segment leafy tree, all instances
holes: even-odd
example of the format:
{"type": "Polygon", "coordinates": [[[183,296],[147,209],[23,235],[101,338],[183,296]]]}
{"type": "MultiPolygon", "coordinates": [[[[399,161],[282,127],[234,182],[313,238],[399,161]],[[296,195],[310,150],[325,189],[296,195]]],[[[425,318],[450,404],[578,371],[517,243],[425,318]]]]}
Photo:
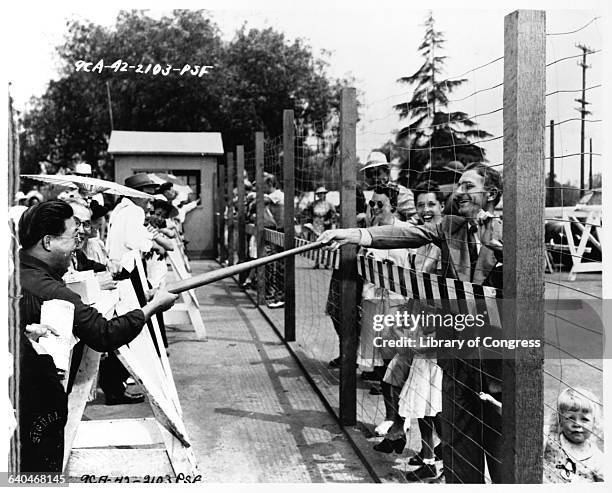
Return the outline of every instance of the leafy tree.
{"type": "Polygon", "coordinates": [[[422,171],[427,164],[431,163],[432,170],[438,168],[453,160],[458,160],[465,164],[472,161],[485,160],[485,150],[472,142],[476,139],[481,139],[491,136],[488,132],[475,128],[476,124],[466,113],[459,111],[448,112],[449,95],[467,79],[442,79],[442,75],[446,56],[441,56],[440,52],[443,48],[445,40],[442,32],[435,29],[433,14],[430,12],[425,22],[425,36],[418,50],[425,61],[417,71],[409,76],[400,78],[398,82],[415,86],[412,97],[409,101],[393,106],[399,113],[400,118],[408,120],[408,125],[399,130],[396,135],[396,145],[399,146],[403,169],[407,171],[422,171]]]}
{"type": "Polygon", "coordinates": [[[22,160],[27,168],[36,172],[40,161],[47,160],[57,167],[67,165],[76,153],[93,165],[107,160],[106,150],[111,128],[108,100],[110,95],[114,128],[121,130],[157,131],[218,131],[222,133],[225,149],[232,150],[238,144],[251,145],[254,132],[263,130],[268,136],[277,136],[282,130],[282,110],[294,108],[297,120],[306,125],[325,118],[339,103],[338,84],[326,78],[326,62],[314,56],[310,47],[299,40],[289,43],[283,34],[270,28],[261,30],[241,28],[230,42],[223,42],[217,26],[205,11],[177,10],[156,20],[143,11],[121,11],[112,29],[79,20],[70,22],[64,44],[57,49],[60,65],[60,79],[50,83],[44,95],[32,101],[31,110],[23,119],[22,160]],[[100,73],[75,71],[75,61],[82,60],[95,62],[102,59],[107,66],[119,59],[134,64],[172,64],[174,68],[187,64],[213,65],[213,69],[201,77],[181,75],[175,71],[167,76],[105,70],[100,73]]]}

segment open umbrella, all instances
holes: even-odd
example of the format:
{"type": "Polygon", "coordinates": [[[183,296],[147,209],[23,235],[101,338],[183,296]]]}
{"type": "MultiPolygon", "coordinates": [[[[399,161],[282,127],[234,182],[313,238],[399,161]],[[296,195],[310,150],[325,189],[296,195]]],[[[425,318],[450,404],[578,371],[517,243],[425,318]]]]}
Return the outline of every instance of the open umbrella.
{"type": "Polygon", "coordinates": [[[99,193],[107,193],[129,197],[154,199],[152,195],[137,190],[109,181],[90,177],[74,175],[48,175],[42,174],[36,175],[22,174],[21,177],[35,180],[53,185],[73,188],[74,186],[78,187],[81,194],[91,197],[99,193]]]}

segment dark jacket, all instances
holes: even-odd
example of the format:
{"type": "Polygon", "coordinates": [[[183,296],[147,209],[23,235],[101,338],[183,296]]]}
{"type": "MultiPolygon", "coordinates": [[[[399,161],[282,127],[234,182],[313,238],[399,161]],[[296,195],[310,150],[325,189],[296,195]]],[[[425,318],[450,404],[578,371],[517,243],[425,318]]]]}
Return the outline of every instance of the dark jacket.
{"type": "Polygon", "coordinates": [[[138,335],[144,324],[144,315],[141,309],[133,310],[122,316],[107,320],[94,308],[84,304],[78,295],[66,287],[59,274],[55,272],[43,262],[21,251],[20,258],[20,274],[22,295],[20,302],[21,326],[23,330],[27,324],[40,322],[40,311],[43,301],[54,299],[62,299],[70,302],[75,306],[73,334],[94,350],[99,352],[112,351],[131,341],[138,335]]]}
{"type": "MultiPolygon", "coordinates": [[[[64,452],[64,429],[67,419],[67,397],[51,356],[38,354],[24,334],[19,349],[20,375],[19,384],[20,466],[21,472],[61,472],[64,452]]],[[[108,321],[94,308],[83,304],[79,296],[66,287],[60,275],[43,262],[25,253],[20,251],[20,278],[21,282],[20,325],[22,332],[29,323],[40,323],[41,304],[46,300],[63,299],[75,305],[73,333],[93,349],[100,352],[113,350],[131,341],[138,335],[144,324],[144,315],[140,308],[108,321]]]]}

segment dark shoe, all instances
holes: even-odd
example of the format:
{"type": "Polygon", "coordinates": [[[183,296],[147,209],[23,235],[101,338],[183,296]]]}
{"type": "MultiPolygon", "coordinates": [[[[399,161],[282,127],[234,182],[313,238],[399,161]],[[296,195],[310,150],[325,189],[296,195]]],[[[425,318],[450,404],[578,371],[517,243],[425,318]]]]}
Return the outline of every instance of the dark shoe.
{"type": "Polygon", "coordinates": [[[382,395],[382,389],[378,386],[376,385],[372,385],[369,392],[370,395],[382,395]]]}
{"type": "Polygon", "coordinates": [[[417,469],[406,474],[406,480],[412,482],[420,481],[424,479],[436,478],[438,475],[435,465],[431,465],[425,464],[417,469]]]}
{"type": "Polygon", "coordinates": [[[329,362],[329,366],[332,368],[340,368],[341,364],[341,358],[340,356],[334,359],[329,362]]]}
{"type": "Polygon", "coordinates": [[[385,453],[390,453],[394,451],[398,454],[402,452],[405,447],[406,443],[406,437],[401,437],[401,438],[394,440],[385,439],[381,442],[375,445],[373,448],[375,451],[385,453]]]}
{"type": "Polygon", "coordinates": [[[442,455],[442,450],[443,446],[442,443],[439,443],[438,445],[434,447],[434,453],[435,457],[434,457],[436,461],[442,460],[443,454],[442,455]]]}
{"type": "Polygon", "coordinates": [[[379,381],[380,379],[378,373],[375,371],[363,371],[361,374],[361,379],[365,381],[379,381]]]}
{"type": "Polygon", "coordinates": [[[145,398],[144,394],[138,393],[131,394],[124,392],[123,394],[115,395],[112,394],[106,395],[106,405],[132,404],[143,403],[145,398]]]}
{"type": "MultiPolygon", "coordinates": [[[[408,464],[414,466],[420,466],[425,465],[423,459],[422,450],[415,455],[409,459],[408,464]]],[[[437,461],[441,460],[441,446],[440,444],[434,448],[434,460],[437,461]]]]}

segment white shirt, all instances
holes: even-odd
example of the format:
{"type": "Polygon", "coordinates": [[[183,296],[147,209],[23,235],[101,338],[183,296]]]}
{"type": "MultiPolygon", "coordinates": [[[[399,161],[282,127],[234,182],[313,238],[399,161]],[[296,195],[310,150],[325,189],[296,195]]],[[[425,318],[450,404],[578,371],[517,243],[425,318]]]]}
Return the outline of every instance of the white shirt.
{"type": "MultiPolygon", "coordinates": [[[[125,196],[110,214],[106,244],[106,248],[110,259],[120,263],[123,257],[127,252],[135,250],[142,252],[148,252],[153,247],[152,234],[147,229],[144,224],[145,218],[145,214],[144,210],[135,204],[125,196]]],[[[127,270],[131,270],[131,266],[126,266],[127,270]]]]}

